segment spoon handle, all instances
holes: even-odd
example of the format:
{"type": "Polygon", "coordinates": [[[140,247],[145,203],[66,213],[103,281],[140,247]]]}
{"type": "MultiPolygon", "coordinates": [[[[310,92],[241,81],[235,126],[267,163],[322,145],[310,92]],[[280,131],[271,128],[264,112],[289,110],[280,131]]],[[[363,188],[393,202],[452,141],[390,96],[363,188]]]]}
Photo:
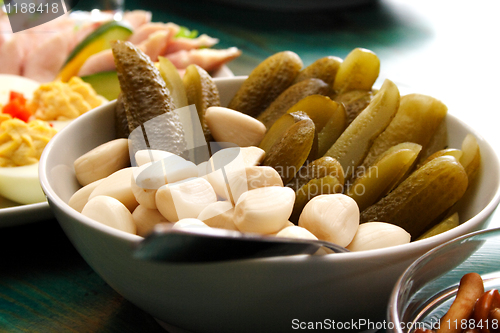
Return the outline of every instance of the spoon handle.
{"type": "Polygon", "coordinates": [[[336,252],[346,252],[347,250],[337,245],[322,241],[270,237],[245,234],[235,231],[212,228],[173,229],[169,226],[157,225],[154,231],[143,240],[136,244],[133,257],[143,260],[158,261],[168,263],[202,263],[284,256],[303,254],[313,254],[323,245],[336,252]]]}

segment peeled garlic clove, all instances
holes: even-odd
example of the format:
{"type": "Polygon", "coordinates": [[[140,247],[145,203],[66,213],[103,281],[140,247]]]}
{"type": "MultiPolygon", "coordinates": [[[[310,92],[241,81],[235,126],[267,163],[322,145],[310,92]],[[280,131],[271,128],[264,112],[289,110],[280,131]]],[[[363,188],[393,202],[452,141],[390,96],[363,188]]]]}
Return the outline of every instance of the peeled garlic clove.
{"type": "Polygon", "coordinates": [[[288,226],[284,228],[276,234],[276,237],[292,238],[303,239],[308,239],[317,240],[318,238],[306,229],[302,227],[293,225],[294,226],[288,226]]]}
{"type": "Polygon", "coordinates": [[[312,233],[319,239],[328,241],[345,247],[351,242],[358,228],[360,215],[358,207],[355,201],[351,198],[343,194],[328,194],[317,196],[310,200],[305,206],[299,218],[299,226],[304,227],[312,233]]]}
{"type": "Polygon", "coordinates": [[[288,227],[292,226],[296,226],[293,222],[289,221],[287,221],[283,227],[284,228],[282,228],[276,232],[275,233],[267,234],[267,236],[275,236],[282,230],[288,227]]]}
{"type": "Polygon", "coordinates": [[[144,169],[148,169],[148,171],[153,170],[151,167],[153,163],[149,162],[144,164],[139,167],[133,169],[133,174],[131,184],[132,191],[138,203],[144,207],[148,209],[156,209],[156,202],[155,200],[157,189],[158,188],[166,184],[166,182],[162,172],[154,173],[156,172],[149,172],[143,173],[144,169]],[[141,185],[140,187],[137,183],[138,180],[141,185]]]}
{"type": "Polygon", "coordinates": [[[132,184],[132,190],[138,204],[143,206],[148,209],[157,209],[156,204],[156,194],[157,190],[145,189],[142,188],[137,186],[133,181],[132,184]]]}
{"type": "Polygon", "coordinates": [[[172,155],[164,159],[157,161],[145,164],[138,168],[134,175],[136,184],[140,187],[147,189],[157,189],[167,183],[174,183],[189,178],[198,176],[198,170],[195,164],[176,155],[172,155]]]}
{"type": "Polygon", "coordinates": [[[368,222],[360,225],[352,241],[347,247],[348,250],[353,251],[360,251],[369,250],[393,246],[409,243],[412,236],[402,228],[393,224],[382,222],[368,222]]]}
{"type": "Polygon", "coordinates": [[[174,183],[186,179],[193,177],[198,177],[198,168],[193,162],[182,159],[183,160],[173,159],[170,157],[163,160],[163,167],[165,178],[166,183],[174,183]]]}
{"type": "Polygon", "coordinates": [[[136,188],[140,188],[146,190],[155,190],[162,186],[166,184],[165,176],[163,170],[163,165],[160,160],[156,162],[152,162],[146,163],[138,167],[133,167],[133,174],[132,183],[136,188]]]}
{"type": "Polygon", "coordinates": [[[88,201],[89,197],[92,192],[102,181],[102,179],[95,181],[81,188],[73,194],[68,203],[68,205],[79,212],[81,212],[83,208],[88,201]]]}
{"type": "Polygon", "coordinates": [[[278,172],[274,168],[265,166],[254,166],[252,167],[248,167],[240,172],[234,172],[228,175],[228,185],[231,192],[232,202],[237,202],[240,196],[247,191],[258,188],[272,186],[279,186],[283,187],[283,182],[278,172]]]}
{"type": "Polygon", "coordinates": [[[263,123],[256,119],[241,112],[222,107],[214,107],[216,106],[207,108],[205,115],[205,120],[214,139],[219,142],[228,142],[233,143],[241,147],[256,146],[260,144],[266,132],[266,128],[263,123]]]}
{"type": "Polygon", "coordinates": [[[132,214],[133,219],[137,230],[137,234],[144,237],[149,234],[153,230],[155,225],[159,223],[167,223],[168,221],[161,215],[157,209],[148,209],[142,205],[138,205],[132,214]]]}
{"type": "Polygon", "coordinates": [[[207,178],[219,197],[226,199],[230,199],[230,194],[227,181],[227,175],[239,172],[244,174],[244,168],[259,165],[264,157],[265,153],[263,150],[257,147],[243,147],[245,148],[234,147],[228,148],[222,149],[213,154],[209,160],[207,165],[208,171],[207,178]]]}
{"type": "Polygon", "coordinates": [[[239,168],[242,166],[246,167],[259,165],[265,157],[265,152],[262,148],[251,146],[253,147],[233,147],[221,149],[212,155],[208,162],[210,171],[216,170],[225,167],[229,169],[239,168]]]}
{"type": "Polygon", "coordinates": [[[217,197],[212,187],[208,181],[202,178],[192,178],[180,182],[167,184],[158,189],[155,199],[157,208],[160,212],[168,221],[175,222],[181,219],[188,218],[196,218],[205,207],[217,201],[217,197]]]}
{"type": "MultiPolygon", "coordinates": [[[[295,225],[293,223],[289,222],[292,225],[284,228],[276,234],[276,237],[303,239],[319,240],[318,238],[306,229],[295,225]]],[[[313,255],[324,255],[329,254],[334,252],[329,249],[324,247],[320,247],[313,255]]]]}
{"type": "Polygon", "coordinates": [[[232,230],[238,230],[234,222],[234,207],[230,201],[219,201],[209,205],[202,210],[197,218],[202,221],[209,226],[214,228],[218,228],[232,230]]]}
{"type": "Polygon", "coordinates": [[[114,198],[108,196],[98,195],[89,200],[82,210],[82,214],[101,223],[116,229],[135,234],[136,232],[136,227],[130,212],[121,202],[114,198]]]}
{"type": "MultiPolygon", "coordinates": [[[[305,239],[318,240],[318,238],[306,229],[298,226],[289,221],[286,227],[279,231],[275,236],[278,237],[290,238],[305,239]]],[[[320,247],[313,255],[324,255],[334,253],[334,251],[328,248],[324,247],[320,247]]]]}
{"type": "Polygon", "coordinates": [[[115,139],[97,147],[76,159],[74,163],[75,174],[78,181],[83,187],[95,181],[106,177],[117,171],[130,165],[128,145],[128,139],[115,139]]]}
{"type": "Polygon", "coordinates": [[[133,167],[122,169],[114,173],[103,180],[92,192],[89,197],[89,200],[97,196],[102,195],[109,196],[114,198],[118,200],[126,206],[129,210],[131,212],[137,207],[138,203],[132,191],[132,183],[133,167]]]}
{"type": "Polygon", "coordinates": [[[163,159],[173,156],[178,156],[176,155],[166,151],[160,150],[149,149],[146,149],[142,150],[136,151],[135,158],[137,166],[141,166],[147,163],[149,163],[162,160],[163,159]]]}
{"type": "Polygon", "coordinates": [[[202,177],[207,175],[209,171],[208,168],[208,160],[197,165],[198,173],[198,177],[202,177]]]}
{"type": "Polygon", "coordinates": [[[176,222],[172,227],[172,229],[180,229],[199,228],[210,228],[210,227],[200,220],[195,218],[185,218],[176,222]]]}
{"type": "Polygon", "coordinates": [[[234,219],[235,224],[240,231],[267,234],[275,233],[283,228],[287,223],[292,211],[295,198],[295,193],[291,188],[285,187],[272,186],[254,189],[244,193],[240,197],[235,206],[234,219]]]}
{"type": "Polygon", "coordinates": [[[251,146],[253,147],[244,147],[240,148],[243,159],[245,166],[255,166],[260,165],[265,156],[265,152],[262,148],[251,146]]]}

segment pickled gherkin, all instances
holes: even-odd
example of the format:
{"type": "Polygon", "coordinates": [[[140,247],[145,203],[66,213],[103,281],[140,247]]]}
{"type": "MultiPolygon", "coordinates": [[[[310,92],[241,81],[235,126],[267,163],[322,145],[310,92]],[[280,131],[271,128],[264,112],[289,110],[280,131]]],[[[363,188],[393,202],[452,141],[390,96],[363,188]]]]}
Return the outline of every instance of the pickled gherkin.
{"type": "Polygon", "coordinates": [[[471,134],[468,134],[465,138],[462,143],[462,148],[461,150],[463,153],[459,160],[464,167],[467,173],[470,182],[474,178],[478,172],[481,163],[481,159],[480,148],[475,137],[471,134]]]}
{"type": "Polygon", "coordinates": [[[240,111],[251,116],[256,117],[262,112],[286,89],[290,86],[295,78],[302,68],[303,64],[299,56],[293,52],[289,51],[283,51],[275,54],[269,57],[258,65],[249,75],[228,105],[228,108],[240,111]]]}
{"type": "Polygon", "coordinates": [[[462,197],[468,187],[468,177],[462,165],[453,156],[441,156],[430,161],[414,172],[390,193],[379,201],[362,212],[360,218],[361,222],[380,221],[396,224],[410,233],[413,239],[417,239],[424,232],[432,227],[435,220],[462,197]]]}
{"type": "Polygon", "coordinates": [[[357,178],[347,191],[347,195],[354,199],[357,203],[360,210],[361,211],[377,201],[393,189],[406,174],[413,165],[417,157],[421,150],[421,146],[413,143],[402,143],[390,148],[376,160],[374,164],[367,169],[361,176],[357,178]]]}
{"type": "Polygon", "coordinates": [[[286,113],[292,113],[298,111],[304,112],[314,121],[318,138],[318,156],[323,156],[326,152],[335,142],[346,128],[346,113],[343,105],[333,101],[328,97],[320,95],[312,95],[304,98],[290,108],[286,113]]]}
{"type": "Polygon", "coordinates": [[[399,109],[394,119],[387,127],[384,132],[377,137],[369,151],[362,165],[366,167],[372,164],[378,156],[391,147],[402,142],[413,142],[421,145],[424,152],[426,151],[432,137],[447,114],[447,108],[441,101],[429,96],[417,94],[411,94],[401,97],[399,109]]]}
{"type": "Polygon", "coordinates": [[[117,98],[117,100],[115,106],[115,127],[116,137],[119,138],[127,138],[130,133],[130,130],[128,124],[127,115],[124,108],[123,101],[123,95],[124,94],[120,93],[117,98]]]}
{"type": "Polygon", "coordinates": [[[269,129],[276,120],[286,113],[289,108],[304,98],[308,96],[317,94],[322,95],[327,95],[331,88],[323,81],[315,78],[311,78],[299,82],[289,87],[276,98],[257,118],[260,121],[269,129]]]}
{"type": "Polygon", "coordinates": [[[456,211],[455,213],[446,218],[427,231],[418,238],[419,239],[423,239],[428,238],[449,230],[459,225],[459,215],[456,211]]]}
{"type": "Polygon", "coordinates": [[[346,121],[348,125],[366,108],[372,99],[375,93],[371,90],[352,90],[339,95],[332,96],[333,100],[343,105],[345,109],[346,115],[346,121]]]}
{"type": "Polygon", "coordinates": [[[301,187],[305,185],[310,181],[314,179],[318,179],[327,176],[331,176],[337,178],[342,187],[344,183],[344,176],[343,172],[342,167],[339,162],[334,159],[330,157],[322,157],[317,159],[310,163],[308,163],[301,167],[294,177],[290,180],[286,186],[290,187],[296,191],[298,191],[301,187]]]}
{"type": "Polygon", "coordinates": [[[371,102],[351,124],[346,129],[332,146],[326,153],[325,156],[331,156],[340,162],[344,170],[344,174],[348,180],[352,177],[357,167],[362,163],[370,148],[373,142],[385,129],[394,117],[398,109],[400,97],[398,89],[394,83],[386,79],[380,90],[371,102]]]}
{"type": "Polygon", "coordinates": [[[315,78],[319,79],[323,81],[332,87],[339,68],[342,62],[342,59],[337,57],[332,56],[328,56],[319,59],[313,62],[313,63],[301,70],[299,74],[295,77],[294,83],[296,83],[306,79],[315,78]]]}
{"type": "Polygon", "coordinates": [[[259,146],[262,149],[267,153],[271,150],[271,148],[281,140],[286,132],[294,125],[299,122],[306,119],[310,119],[308,115],[303,112],[300,111],[286,114],[279,118],[267,132],[264,137],[259,146]]]}
{"type": "Polygon", "coordinates": [[[205,114],[208,107],[215,106],[220,106],[220,98],[218,90],[210,75],[203,69],[197,65],[191,64],[186,69],[186,71],[182,79],[186,93],[188,105],[194,104],[196,107],[198,115],[205,138],[207,142],[212,141],[212,137],[205,120],[205,114]]]}
{"type": "Polygon", "coordinates": [[[172,62],[167,58],[159,56],[158,59],[158,65],[160,73],[165,82],[168,89],[172,97],[174,104],[175,108],[181,108],[189,105],[188,102],[185,88],[178,70],[172,62]]]}
{"type": "Polygon", "coordinates": [[[333,88],[337,93],[341,94],[353,90],[371,90],[374,83],[378,77],[380,70],[380,60],[372,51],[360,48],[354,48],[346,57],[340,66],[334,81],[333,88]]]}
{"type": "Polygon", "coordinates": [[[463,154],[464,153],[460,150],[452,148],[447,148],[449,149],[443,149],[436,152],[430,156],[422,163],[418,165],[418,167],[422,167],[421,166],[435,158],[442,156],[446,156],[446,155],[455,157],[458,161],[460,161],[463,154]]]}
{"type": "MultiPolygon", "coordinates": [[[[131,134],[136,128],[141,127],[142,131],[141,138],[136,138],[144,141],[147,146],[156,149],[168,149],[169,152],[180,155],[184,155],[187,149],[184,134],[183,126],[174,110],[174,104],[164,81],[155,65],[151,62],[150,58],[130,42],[115,41],[111,43],[123,100],[123,108],[126,114],[129,129],[131,134]],[[162,117],[162,121],[157,121],[158,117],[162,117]]],[[[139,146],[144,146],[143,141],[139,146]]]]}
{"type": "MultiPolygon", "coordinates": [[[[314,144],[317,144],[316,137],[317,139],[314,123],[306,114],[300,112],[301,119],[286,129],[286,130],[270,148],[266,151],[266,155],[261,165],[266,166],[270,166],[277,170],[281,177],[284,184],[289,182],[295,175],[304,163],[311,155],[311,153],[314,149],[314,144]]],[[[295,114],[287,114],[282,117],[293,117],[295,114]]]]}

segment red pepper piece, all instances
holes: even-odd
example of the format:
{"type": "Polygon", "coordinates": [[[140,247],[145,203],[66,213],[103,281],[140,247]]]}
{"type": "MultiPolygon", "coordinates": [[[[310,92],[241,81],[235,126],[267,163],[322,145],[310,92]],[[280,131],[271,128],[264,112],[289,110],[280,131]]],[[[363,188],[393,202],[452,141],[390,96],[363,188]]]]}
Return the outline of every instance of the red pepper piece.
{"type": "Polygon", "coordinates": [[[14,91],[10,91],[9,101],[3,108],[2,112],[6,114],[10,114],[13,118],[17,118],[25,122],[28,122],[31,114],[26,107],[26,100],[22,94],[14,91]]]}
{"type": "Polygon", "coordinates": [[[25,105],[26,101],[26,100],[23,94],[22,93],[14,92],[16,91],[11,91],[9,97],[9,101],[18,100],[22,103],[21,104],[25,105]]]}

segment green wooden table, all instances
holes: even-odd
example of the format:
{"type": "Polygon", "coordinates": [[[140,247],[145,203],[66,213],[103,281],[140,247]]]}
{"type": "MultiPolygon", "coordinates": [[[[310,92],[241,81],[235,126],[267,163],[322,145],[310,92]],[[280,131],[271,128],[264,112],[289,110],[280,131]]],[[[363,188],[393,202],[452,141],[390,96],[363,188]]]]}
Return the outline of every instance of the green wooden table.
{"type": "MultiPolygon", "coordinates": [[[[500,68],[494,52],[500,25],[496,21],[497,5],[494,1],[456,2],[419,1],[412,4],[401,1],[382,1],[359,7],[311,12],[293,12],[283,13],[235,7],[216,2],[193,0],[174,1],[126,0],[127,9],[145,9],[153,12],[153,21],[171,21],[220,39],[219,47],[238,46],[243,52],[242,56],[228,65],[236,75],[246,75],[261,61],[273,53],[284,50],[292,50],[299,54],[306,65],[320,57],[328,55],[343,57],[354,47],[364,47],[376,51],[382,62],[382,77],[388,77],[397,82],[407,82],[417,89],[437,91],[452,112],[483,132],[485,137],[497,146],[500,138],[494,121],[483,121],[498,111],[495,97],[499,87],[500,68]]],[[[0,332],[164,332],[153,318],[114,292],[84,261],[69,242],[55,220],[48,220],[43,222],[0,229],[0,332]]]]}

